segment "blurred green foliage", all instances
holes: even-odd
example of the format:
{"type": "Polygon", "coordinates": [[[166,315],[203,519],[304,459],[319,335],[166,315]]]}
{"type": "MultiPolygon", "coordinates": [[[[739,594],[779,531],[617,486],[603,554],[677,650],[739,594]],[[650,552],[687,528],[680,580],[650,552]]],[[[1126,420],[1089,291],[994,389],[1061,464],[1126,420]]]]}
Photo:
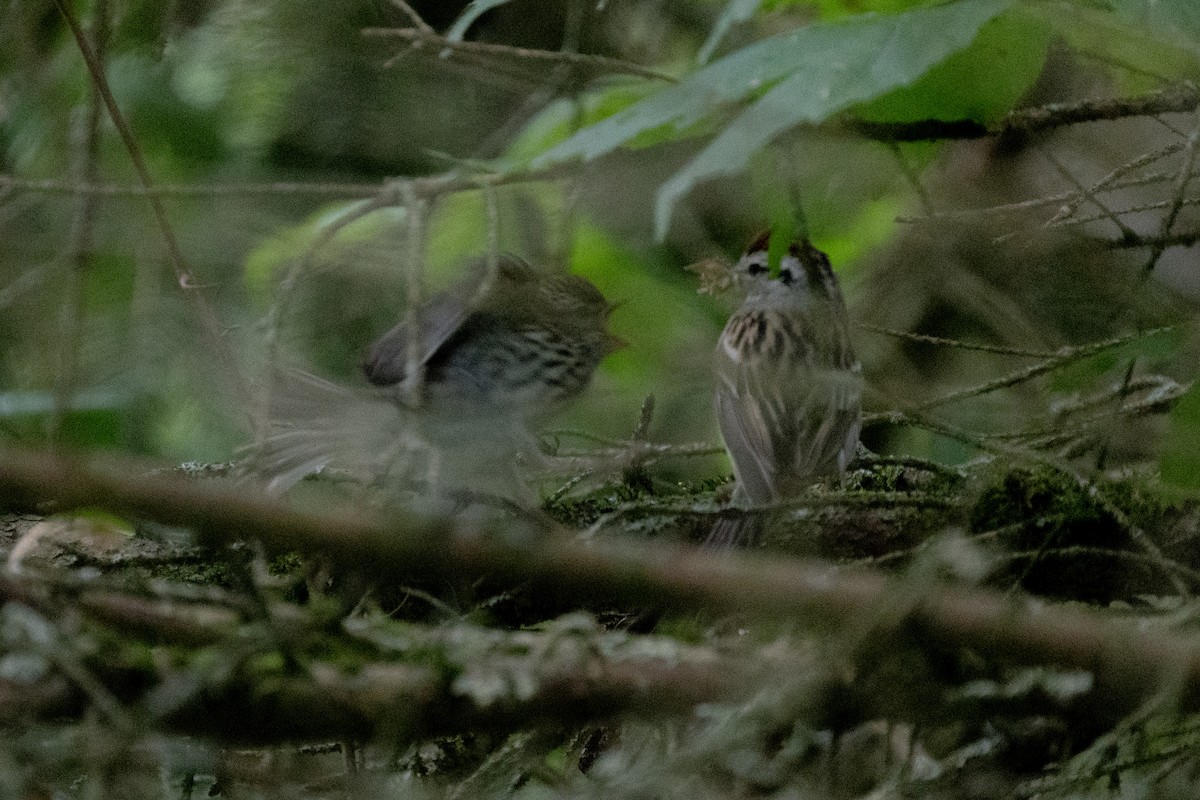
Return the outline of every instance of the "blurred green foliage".
{"type": "MultiPolygon", "coordinates": [[[[404,316],[408,275],[419,269],[425,294],[456,286],[489,247],[589,278],[616,306],[610,326],[626,345],[606,359],[589,390],[543,431],[564,450],[643,436],[649,444],[716,443],[710,355],[736,294],[703,296],[691,265],[730,260],[765,225],[802,231],[829,253],[845,288],[867,384],[865,445],[896,458],[852,474],[854,498],[901,495],[915,502],[879,525],[873,505],[795,508],[797,553],[822,528],[848,551],[898,528],[916,553],[947,507],[976,509],[949,541],[974,562],[1010,554],[1025,588],[1077,597],[1142,601],[1160,591],[1161,572],[1118,517],[1127,515],[1153,539],[1193,524],[1161,495],[1195,496],[1200,484],[1200,398],[1195,317],[1200,278],[1191,242],[1200,222],[1190,161],[1198,137],[1194,109],[982,136],[1016,109],[1057,110],[1149,91],[1189,92],[1200,79],[1200,13],[1194,0],[786,0],[414,2],[413,7],[444,41],[370,31],[415,25],[396,3],[374,0],[318,5],[277,0],[72,2],[87,29],[105,31],[101,59],[115,97],[145,155],[188,266],[187,287],[170,267],[163,236],[111,120],[88,129],[93,90],[73,35],[51,5],[18,1],[0,6],[0,440],[131,452],[169,460],[230,461],[251,438],[252,408],[230,388],[234,371],[253,385],[289,366],[365,391],[358,364],[370,342],[404,316]],[[868,138],[861,123],[974,122],[970,140],[935,132],[922,142],[868,138]],[[237,363],[223,362],[187,300],[196,291],[212,306],[237,363]],[[422,217],[404,203],[403,180],[441,177],[459,188],[431,197],[422,217]],[[1091,549],[1062,570],[1042,550],[1091,549]],[[1116,593],[1098,562],[1137,574],[1116,593]],[[639,408],[654,394],[655,417],[639,431],[639,408]],[[1178,235],[1157,253],[1146,236],[1178,235]],[[413,231],[421,234],[420,263],[410,262],[413,231]]],[[[804,720],[828,718],[769,693],[745,708],[705,705],[688,731],[629,725],[591,777],[579,771],[582,747],[529,737],[507,744],[465,737],[389,755],[380,785],[422,797],[445,768],[470,770],[479,794],[536,797],[611,788],[611,796],[823,796],[807,782],[828,735],[804,720]]],[[[630,529],[648,536],[679,522],[677,502],[721,508],[730,489],[723,457],[617,465],[549,506],[569,522],[592,525],[634,503],[665,504],[630,529]]],[[[33,727],[0,757],[0,795],[71,797],[97,773],[92,755],[120,749],[33,727]],[[71,792],[24,791],[22,757],[62,771],[71,792]]],[[[1106,796],[1150,797],[1162,750],[1118,773],[1102,737],[1047,780],[1047,796],[1106,796]]],[[[258,625],[203,670],[280,675],[292,669],[287,639],[258,625]]],[[[920,664],[888,652],[878,684],[908,702],[960,678],[959,663],[920,664]]],[[[964,749],[905,754],[960,768],[1004,740],[986,723],[955,723],[942,735],[964,749]]],[[[496,619],[509,596],[477,602],[470,585],[460,607],[429,594],[430,617],[496,619]]],[[[163,567],[156,577],[235,587],[241,573],[206,561],[163,567]]],[[[291,563],[287,598],[338,607],[308,564],[291,563]]],[[[708,621],[682,615],[662,628],[679,639],[725,646],[708,621]]],[[[171,753],[163,776],[214,774],[209,754],[171,753]]],[[[1051,762],[997,761],[1010,771],[979,781],[1010,789],[1051,762]]],[[[849,777],[882,787],[892,766],[849,758],[849,777]]],[[[486,700],[501,680],[485,669],[465,690],[486,700]]],[[[998,671],[970,685],[1001,696],[1010,676],[998,671]]],[[[29,645],[7,616],[0,635],[14,653],[29,645]]],[[[1195,752],[1195,734],[1181,726],[1166,732],[1195,752]]],[[[106,738],[103,722],[86,721],[82,737],[106,738]]],[[[947,569],[934,547],[913,561],[947,569]]],[[[161,704],[204,685],[164,689],[161,704]]],[[[176,655],[139,647],[140,660],[176,655]]],[[[23,665],[4,655],[5,680],[23,665]]],[[[1118,730],[1113,751],[1138,738],[1118,730]]]]}
{"type": "MultiPolygon", "coordinates": [[[[1177,319],[1181,306],[1153,281],[1136,285],[1130,252],[1086,250],[1050,237],[989,249],[982,242],[1029,224],[944,226],[939,232],[894,222],[925,210],[1027,199],[1048,193],[1054,175],[1033,147],[1000,151],[949,142],[882,144],[849,137],[836,126],[845,119],[891,122],[968,119],[992,124],[1020,104],[1142,90],[1197,76],[1196,17],[1185,2],[701,2],[662,8],[620,3],[602,8],[530,0],[492,4],[415,5],[433,27],[463,40],[555,50],[565,41],[582,52],[640,63],[679,76],[675,84],[587,64],[568,66],[489,51],[445,50],[362,33],[364,28],[408,25],[406,15],[386,2],[359,0],[316,15],[289,2],[215,1],[188,8],[136,1],[107,7],[106,74],[147,158],[197,282],[214,305],[248,377],[263,375],[273,357],[355,385],[363,348],[402,316],[408,211],[396,206],[366,214],[314,249],[326,230],[359,210],[386,177],[565,165],[574,178],[451,193],[433,202],[424,226],[426,290],[450,287],[489,241],[540,264],[585,274],[619,305],[612,326],[629,345],[606,361],[590,394],[553,425],[628,436],[645,394],[660,399],[653,435],[670,441],[715,440],[709,404],[709,353],[732,299],[696,296],[697,280],[681,267],[711,257],[731,259],[758,228],[793,216],[834,259],[856,318],[888,327],[1046,350],[1177,319]]],[[[56,180],[55,188],[13,184],[2,197],[0,266],[2,430],[25,441],[47,436],[174,457],[228,457],[247,437],[235,399],[223,395],[216,365],[165,262],[161,233],[136,192],[75,196],[90,85],[74,42],[58,16],[32,4],[13,4],[0,34],[0,172],[19,181],[56,180]],[[71,240],[84,204],[94,220],[85,242],[71,240]],[[77,342],[64,341],[63,315],[81,318],[77,342]]],[[[1133,368],[1191,380],[1183,360],[1191,335],[1181,331],[1066,366],[1032,388],[1018,385],[944,410],[950,421],[995,432],[1048,416],[1053,399],[1099,391],[1133,368]]],[[[864,330],[859,336],[875,409],[893,408],[1006,373],[1015,362],[895,342],[864,330]]],[[[969,458],[972,448],[913,430],[868,430],[871,446],[955,459],[969,458]]],[[[1139,133],[1110,137],[1102,158],[1089,139],[1052,141],[1063,162],[1091,158],[1101,172],[1136,154],[1139,133]]],[[[103,116],[94,171],[100,183],[133,186],[128,155],[103,116]]],[[[1153,440],[1140,437],[1129,458],[1154,461],[1153,440]]],[[[75,4],[86,24],[95,26],[96,5],[75,4]]],[[[696,474],[713,468],[679,463],[662,468],[696,474]]]]}

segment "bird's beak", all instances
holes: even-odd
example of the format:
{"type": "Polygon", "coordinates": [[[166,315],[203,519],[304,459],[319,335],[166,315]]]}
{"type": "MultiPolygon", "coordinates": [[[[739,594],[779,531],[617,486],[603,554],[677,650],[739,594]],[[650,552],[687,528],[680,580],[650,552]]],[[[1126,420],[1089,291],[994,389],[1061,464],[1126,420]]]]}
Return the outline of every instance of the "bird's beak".
{"type": "Polygon", "coordinates": [[[606,350],[605,354],[607,355],[629,346],[629,343],[625,340],[608,332],[606,339],[606,350]]]}

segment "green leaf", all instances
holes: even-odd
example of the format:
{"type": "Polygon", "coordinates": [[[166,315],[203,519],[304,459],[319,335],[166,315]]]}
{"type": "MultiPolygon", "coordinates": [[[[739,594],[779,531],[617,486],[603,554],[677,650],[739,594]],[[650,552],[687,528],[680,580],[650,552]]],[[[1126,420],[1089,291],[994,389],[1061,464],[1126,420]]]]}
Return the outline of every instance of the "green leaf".
{"type": "Polygon", "coordinates": [[[1003,14],[984,25],[970,47],[953,54],[931,69],[914,84],[891,92],[855,110],[856,116],[873,121],[903,122],[927,119],[956,120],[967,119],[986,124],[998,119],[1008,112],[1041,74],[1052,31],[1049,25],[1036,18],[1017,14],[1003,14]]]}
{"type": "Polygon", "coordinates": [[[660,187],[656,203],[655,228],[658,239],[664,238],[675,203],[701,181],[742,171],[751,155],[787,129],[802,123],[818,123],[854,104],[915,81],[936,64],[970,44],[982,25],[1009,5],[1005,0],[970,0],[960,3],[887,17],[865,16],[842,23],[815,26],[790,35],[794,49],[803,59],[790,74],[738,116],[701,153],[660,187]]]}
{"type": "Polygon", "coordinates": [[[753,96],[758,98],[726,127],[699,155],[660,189],[656,212],[656,232],[662,238],[675,202],[700,180],[743,171],[750,157],[784,130],[799,124],[819,122],[842,110],[916,81],[935,65],[969,45],[984,24],[1011,5],[1010,0],[965,0],[957,3],[915,10],[891,16],[865,15],[833,23],[819,24],[777,36],[740,50],[700,70],[682,81],[603,121],[582,130],[532,161],[535,169],[577,158],[590,159],[609,153],[647,131],[671,124],[677,132],[753,96]]]}
{"type": "Polygon", "coordinates": [[[760,4],[761,0],[730,0],[698,53],[697,60],[699,64],[706,64],[713,54],[730,27],[751,18],[760,4]]]}
{"type": "Polygon", "coordinates": [[[1010,0],[967,0],[957,3],[888,16],[868,14],[838,22],[819,24],[782,34],[744,48],[694,73],[683,81],[595,125],[588,127],[533,161],[536,168],[580,157],[590,159],[614,150],[642,132],[670,123],[680,130],[726,105],[731,105],[778,83],[750,109],[759,116],[797,123],[819,121],[853,103],[867,100],[916,80],[933,65],[972,42],[982,25],[1011,5],[1010,0]],[[790,108],[778,101],[798,99],[800,107],[790,108]]]}
{"type": "MultiPolygon", "coordinates": [[[[852,103],[863,101],[915,80],[933,64],[970,43],[981,25],[1009,6],[1011,0],[965,0],[959,3],[890,16],[864,15],[844,21],[816,25],[781,34],[735,52],[629,108],[579,132],[534,160],[534,169],[578,158],[589,160],[612,151],[644,132],[670,123],[679,131],[725,107],[747,98],[780,81],[803,96],[803,106],[795,110],[777,109],[777,115],[796,122],[820,120],[852,103]]],[[[770,92],[753,107],[773,106],[770,92]]]]}
{"type": "MultiPolygon", "coordinates": [[[[652,82],[628,84],[615,84],[585,93],[572,101],[564,100],[550,104],[529,122],[515,142],[509,147],[506,157],[510,162],[525,163],[567,139],[581,127],[595,124],[645,99],[656,87],[652,82]]],[[[658,139],[649,135],[653,131],[649,131],[627,145],[632,146],[643,146],[657,143],[658,139]]]]}
{"type": "Polygon", "coordinates": [[[1151,2],[1147,0],[1115,0],[1105,9],[1083,2],[1030,5],[1023,7],[1027,14],[1044,21],[1075,50],[1085,54],[1091,62],[1112,64],[1116,68],[1111,72],[1126,92],[1148,91],[1161,88],[1165,78],[1194,78],[1200,75],[1200,32],[1189,33],[1188,9],[1200,9],[1194,0],[1180,2],[1151,2]]]}
{"type": "MultiPolygon", "coordinates": [[[[360,209],[366,200],[331,204],[299,224],[283,228],[266,238],[246,256],[243,269],[244,282],[250,293],[265,302],[272,298],[276,281],[309,253],[315,242],[327,226],[335,224],[343,217],[360,209]]],[[[336,260],[339,249],[353,242],[370,242],[403,223],[406,211],[402,208],[384,208],[362,217],[338,231],[335,239],[313,253],[312,271],[332,260],[336,260]]]]}
{"type": "Polygon", "coordinates": [[[889,241],[895,233],[895,220],[904,208],[903,201],[894,196],[889,195],[859,205],[855,214],[848,218],[844,231],[834,233],[823,231],[820,240],[820,247],[829,257],[843,284],[843,289],[847,289],[847,278],[863,265],[862,260],[865,254],[889,241]]]}
{"type": "Polygon", "coordinates": [[[1160,36],[1175,44],[1188,48],[1193,52],[1200,52],[1200,4],[1193,0],[1110,0],[1110,6],[1116,14],[1152,34],[1160,36]]]}
{"type": "Polygon", "coordinates": [[[814,4],[818,7],[821,19],[826,20],[838,19],[867,12],[886,13],[896,13],[906,11],[916,7],[938,5],[941,0],[771,0],[766,5],[766,10],[773,10],[774,8],[808,4],[814,4]]]}
{"type": "Polygon", "coordinates": [[[1160,465],[1163,483],[1187,490],[1200,490],[1200,382],[1192,386],[1177,403],[1170,414],[1170,430],[1165,439],[1160,465]]]}

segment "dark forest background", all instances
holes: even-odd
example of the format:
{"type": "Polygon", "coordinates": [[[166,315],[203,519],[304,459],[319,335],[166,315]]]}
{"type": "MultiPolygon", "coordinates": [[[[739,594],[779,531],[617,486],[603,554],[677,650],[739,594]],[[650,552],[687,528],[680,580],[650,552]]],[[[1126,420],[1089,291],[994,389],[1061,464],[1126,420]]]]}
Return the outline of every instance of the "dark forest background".
{"type": "Polygon", "coordinates": [[[553,796],[1003,797],[1192,798],[1200,779],[1195,592],[1200,591],[1200,389],[1196,389],[1200,14],[1189,0],[806,0],[355,2],[10,2],[0,4],[0,506],[6,569],[0,573],[0,796],[26,798],[553,796]],[[426,502],[420,487],[327,474],[277,496],[246,475],[282,375],[298,369],[357,392],[365,347],[402,317],[414,275],[430,293],[458,284],[472,259],[502,252],[590,278],[616,306],[610,327],[627,345],[605,360],[585,394],[538,428],[544,456],[520,501],[483,492],[452,505],[426,502]],[[730,473],[712,413],[711,351],[737,296],[711,286],[760,229],[798,223],[829,256],[843,284],[866,381],[863,451],[842,486],[825,485],[771,512],[769,535],[753,552],[716,553],[693,546],[728,508],[730,473]]]}

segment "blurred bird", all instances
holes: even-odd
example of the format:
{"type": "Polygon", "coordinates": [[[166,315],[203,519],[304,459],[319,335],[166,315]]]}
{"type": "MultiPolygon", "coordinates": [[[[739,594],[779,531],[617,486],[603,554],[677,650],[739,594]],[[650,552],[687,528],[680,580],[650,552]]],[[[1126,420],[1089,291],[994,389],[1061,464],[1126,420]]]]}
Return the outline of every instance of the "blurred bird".
{"type": "Polygon", "coordinates": [[[325,467],[339,468],[366,480],[399,473],[433,485],[434,492],[493,492],[509,499],[525,491],[516,467],[517,455],[538,456],[532,424],[586,389],[599,362],[623,343],[606,329],[612,307],[593,284],[579,276],[539,271],[515,256],[503,255],[490,272],[480,258],[467,280],[425,302],[412,320],[404,320],[372,343],[362,367],[368,382],[382,388],[371,391],[349,389],[295,370],[278,377],[270,432],[255,454],[252,469],[269,478],[269,489],[280,490],[325,467]],[[414,408],[403,402],[413,397],[406,380],[412,363],[424,369],[420,404],[414,408]],[[410,353],[411,330],[420,338],[410,353]]]}
{"type": "MultiPolygon", "coordinates": [[[[526,417],[535,416],[582,392],[602,358],[620,346],[621,341],[607,331],[607,320],[613,308],[594,285],[580,276],[542,273],[512,255],[500,258],[492,282],[478,298],[472,298],[472,287],[465,285],[438,296],[419,312],[416,327],[422,337],[416,351],[433,408],[446,403],[505,409],[526,417]]],[[[368,380],[379,387],[402,384],[408,370],[410,325],[404,320],[373,343],[362,368],[368,380]]]]}
{"type": "MultiPolygon", "coordinates": [[[[734,266],[735,280],[747,289],[746,298],[725,326],[715,351],[717,385],[715,403],[720,430],[733,464],[737,484],[733,504],[745,509],[769,505],[798,495],[820,478],[842,475],[856,450],[861,422],[862,370],[851,345],[848,316],[838,283],[826,255],[804,239],[793,242],[781,259],[778,276],[769,275],[768,256],[769,233],[762,233],[734,266]]],[[[762,517],[718,520],[707,542],[715,547],[754,543],[762,530],[762,517]]]]}

